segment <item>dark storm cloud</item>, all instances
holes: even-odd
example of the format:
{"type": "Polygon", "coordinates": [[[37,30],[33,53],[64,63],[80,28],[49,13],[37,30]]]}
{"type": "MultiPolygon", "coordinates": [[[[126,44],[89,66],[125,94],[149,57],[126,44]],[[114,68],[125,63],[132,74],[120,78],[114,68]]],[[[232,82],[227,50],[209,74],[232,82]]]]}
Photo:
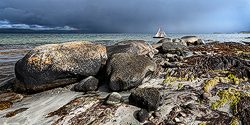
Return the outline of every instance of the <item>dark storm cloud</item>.
{"type": "Polygon", "coordinates": [[[0,0],[0,21],[8,20],[9,24],[21,24],[29,26],[38,25],[36,26],[51,28],[74,28],[80,29],[86,32],[126,32],[149,33],[154,33],[161,24],[165,31],[171,33],[188,33],[211,32],[209,33],[218,32],[236,32],[244,30],[250,30],[250,4],[249,0],[166,0],[122,0],[74,0],[21,0],[0,0]]]}

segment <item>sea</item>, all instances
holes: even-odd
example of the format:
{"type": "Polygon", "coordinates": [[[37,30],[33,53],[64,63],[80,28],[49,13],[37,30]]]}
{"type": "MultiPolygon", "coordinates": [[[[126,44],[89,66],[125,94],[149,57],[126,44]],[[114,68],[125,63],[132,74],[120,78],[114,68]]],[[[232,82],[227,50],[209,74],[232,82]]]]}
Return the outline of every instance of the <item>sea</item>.
{"type": "MultiPolygon", "coordinates": [[[[105,46],[109,46],[121,41],[128,40],[144,40],[150,43],[150,44],[154,44],[161,40],[157,38],[153,38],[154,34],[0,34],[0,84],[9,79],[15,77],[14,68],[16,62],[22,58],[32,49],[37,46],[54,43],[60,43],[76,41],[88,41],[101,44],[105,46]]],[[[250,34],[167,34],[167,37],[172,39],[176,38],[180,38],[184,36],[196,36],[201,39],[202,39],[206,42],[216,41],[225,42],[250,42],[250,39],[245,39],[250,36],[250,34]]]]}

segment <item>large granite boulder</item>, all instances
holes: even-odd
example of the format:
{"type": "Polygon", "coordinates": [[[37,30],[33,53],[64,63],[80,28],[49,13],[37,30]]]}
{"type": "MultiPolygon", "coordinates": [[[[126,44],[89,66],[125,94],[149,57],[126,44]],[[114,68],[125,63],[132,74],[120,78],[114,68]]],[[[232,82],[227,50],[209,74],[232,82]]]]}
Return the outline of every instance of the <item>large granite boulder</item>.
{"type": "Polygon", "coordinates": [[[122,41],[112,46],[107,46],[107,51],[108,57],[110,57],[114,54],[119,53],[126,53],[142,55],[151,54],[151,55],[156,53],[157,49],[156,51],[148,42],[141,40],[129,40],[125,41],[122,41]]]}
{"type": "Polygon", "coordinates": [[[147,57],[135,54],[121,53],[117,53],[119,54],[114,54],[109,60],[107,63],[106,73],[107,75],[107,79],[109,87],[112,91],[119,91],[126,90],[131,88],[136,87],[140,85],[144,79],[150,77],[152,73],[156,70],[156,64],[148,58],[147,57]]]}
{"type": "Polygon", "coordinates": [[[162,46],[163,51],[166,52],[171,52],[182,51],[186,49],[186,46],[184,44],[177,42],[166,42],[168,43],[163,43],[162,46]]]}
{"type": "Polygon", "coordinates": [[[141,108],[143,108],[149,111],[156,111],[159,106],[160,102],[160,91],[159,93],[158,89],[154,88],[138,88],[133,91],[132,91],[130,96],[129,97],[129,104],[137,106],[141,108]]]}
{"type": "Polygon", "coordinates": [[[198,41],[199,38],[196,36],[185,36],[180,39],[184,40],[189,46],[189,44],[193,44],[194,45],[196,41],[198,41]]]}
{"type": "Polygon", "coordinates": [[[61,82],[63,83],[57,81],[64,81],[64,79],[75,77],[74,78],[85,76],[96,75],[101,67],[106,64],[107,56],[106,52],[106,48],[102,45],[89,42],[85,41],[79,41],[77,42],[70,42],[58,44],[50,44],[39,46],[35,48],[28,53],[20,60],[16,63],[15,68],[15,73],[17,78],[20,82],[16,83],[14,87],[19,90],[24,91],[35,91],[44,90],[69,83],[61,82]]]}

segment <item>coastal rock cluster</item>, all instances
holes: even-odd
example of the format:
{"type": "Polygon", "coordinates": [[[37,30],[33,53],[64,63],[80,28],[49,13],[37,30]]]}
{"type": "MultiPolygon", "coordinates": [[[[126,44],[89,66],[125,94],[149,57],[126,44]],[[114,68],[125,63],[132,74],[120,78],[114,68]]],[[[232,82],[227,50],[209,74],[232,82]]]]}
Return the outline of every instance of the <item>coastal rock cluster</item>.
{"type": "MultiPolygon", "coordinates": [[[[249,101],[250,94],[248,94],[250,87],[248,80],[250,76],[250,47],[245,43],[227,42],[223,43],[217,42],[211,42],[207,43],[195,36],[186,36],[175,39],[167,38],[160,40],[158,43],[150,45],[148,42],[140,40],[130,40],[122,41],[111,46],[106,47],[100,44],[84,41],[72,42],[57,44],[50,44],[39,46],[30,51],[20,60],[16,63],[15,68],[16,78],[4,83],[0,85],[0,90],[29,94],[47,93],[55,90],[59,93],[76,91],[78,93],[83,93],[83,95],[73,95],[77,98],[65,104],[60,108],[47,114],[46,118],[50,118],[56,115],[61,117],[55,121],[51,120],[56,124],[62,122],[76,124],[102,124],[115,122],[134,125],[141,124],[166,125],[167,124],[231,124],[238,123],[247,124],[250,122],[249,118],[249,101]],[[228,106],[222,110],[219,109],[224,106],[228,106]],[[138,120],[132,122],[128,121],[134,119],[138,120]]],[[[5,100],[1,99],[0,104],[2,110],[9,108],[16,102],[7,98],[14,96],[18,99],[17,94],[6,96],[5,100]]],[[[25,107],[11,112],[4,117],[12,117],[19,113],[26,112],[28,108],[25,107]]]]}

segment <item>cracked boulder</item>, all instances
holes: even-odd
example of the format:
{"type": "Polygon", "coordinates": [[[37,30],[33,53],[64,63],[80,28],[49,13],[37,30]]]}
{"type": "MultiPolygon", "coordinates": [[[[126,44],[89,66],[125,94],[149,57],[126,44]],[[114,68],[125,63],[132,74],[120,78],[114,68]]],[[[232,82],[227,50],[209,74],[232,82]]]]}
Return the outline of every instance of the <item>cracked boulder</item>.
{"type": "Polygon", "coordinates": [[[148,58],[147,57],[135,54],[121,53],[117,53],[119,54],[114,54],[109,60],[107,63],[106,74],[109,88],[113,91],[119,91],[126,90],[131,88],[136,87],[142,84],[143,80],[145,80],[151,77],[152,73],[156,70],[156,64],[148,58]]]}

